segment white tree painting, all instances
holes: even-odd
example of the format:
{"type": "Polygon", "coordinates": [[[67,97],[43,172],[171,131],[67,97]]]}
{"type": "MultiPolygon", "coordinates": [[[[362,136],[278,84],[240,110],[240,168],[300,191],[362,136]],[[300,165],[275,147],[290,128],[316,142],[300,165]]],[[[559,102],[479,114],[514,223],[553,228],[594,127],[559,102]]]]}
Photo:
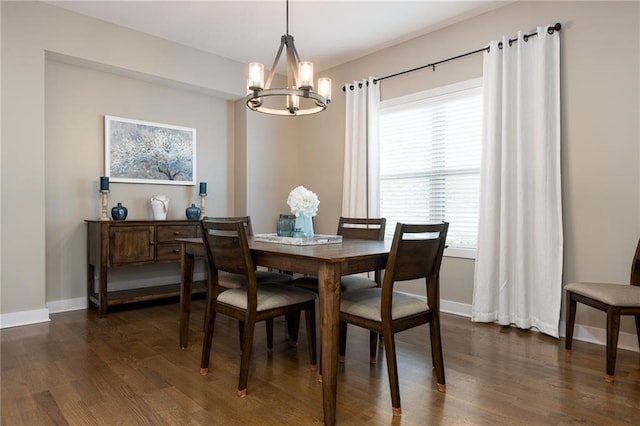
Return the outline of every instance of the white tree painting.
{"type": "Polygon", "coordinates": [[[117,117],[105,116],[105,168],[112,182],[156,183],[188,185],[195,185],[195,167],[196,133],[194,128],[181,127],[121,118],[117,117]]]}

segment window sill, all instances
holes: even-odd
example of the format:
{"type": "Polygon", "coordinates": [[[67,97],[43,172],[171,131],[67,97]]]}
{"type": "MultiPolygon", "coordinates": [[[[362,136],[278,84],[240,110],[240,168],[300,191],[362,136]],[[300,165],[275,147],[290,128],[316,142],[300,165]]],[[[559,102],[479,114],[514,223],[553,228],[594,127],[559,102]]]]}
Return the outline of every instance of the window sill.
{"type": "Polygon", "coordinates": [[[444,257],[450,257],[470,259],[476,259],[476,249],[450,248],[446,248],[444,252],[444,257]]]}

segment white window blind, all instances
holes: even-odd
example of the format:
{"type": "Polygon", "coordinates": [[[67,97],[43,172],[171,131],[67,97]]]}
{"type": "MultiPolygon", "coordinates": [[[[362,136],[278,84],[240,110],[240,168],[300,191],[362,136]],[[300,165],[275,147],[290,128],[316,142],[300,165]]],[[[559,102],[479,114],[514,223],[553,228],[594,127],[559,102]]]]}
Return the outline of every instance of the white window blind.
{"type": "Polygon", "coordinates": [[[477,238],[482,118],[482,96],[481,79],[471,81],[383,102],[380,119],[381,168],[380,172],[381,216],[387,218],[387,238],[391,238],[397,222],[420,223],[446,221],[450,223],[447,241],[448,248],[475,250],[477,238]]]}

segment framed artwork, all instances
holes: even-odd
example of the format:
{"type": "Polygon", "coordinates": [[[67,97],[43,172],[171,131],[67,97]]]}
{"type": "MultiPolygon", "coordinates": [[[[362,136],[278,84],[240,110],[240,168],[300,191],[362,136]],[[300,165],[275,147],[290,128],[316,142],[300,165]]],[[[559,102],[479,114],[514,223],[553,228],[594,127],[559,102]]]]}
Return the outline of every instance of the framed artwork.
{"type": "Polygon", "coordinates": [[[112,182],[181,185],[196,185],[196,129],[192,128],[144,121],[112,116],[104,116],[105,144],[105,174],[112,182]]]}

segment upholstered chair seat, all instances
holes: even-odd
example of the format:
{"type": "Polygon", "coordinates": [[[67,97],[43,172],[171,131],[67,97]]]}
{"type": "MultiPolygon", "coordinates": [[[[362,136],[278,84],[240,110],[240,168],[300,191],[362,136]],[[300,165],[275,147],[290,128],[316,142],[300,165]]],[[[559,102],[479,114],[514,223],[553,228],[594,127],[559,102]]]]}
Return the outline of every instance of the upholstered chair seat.
{"type": "Polygon", "coordinates": [[[621,315],[634,315],[638,342],[640,346],[640,242],[639,240],[631,266],[630,285],[596,282],[578,282],[570,283],[565,286],[567,306],[566,311],[566,330],[565,347],[567,354],[571,354],[572,348],[573,332],[577,307],[578,302],[605,312],[607,316],[607,339],[606,346],[607,356],[605,381],[614,382],[615,365],[617,353],[617,347],[621,315]]]}

